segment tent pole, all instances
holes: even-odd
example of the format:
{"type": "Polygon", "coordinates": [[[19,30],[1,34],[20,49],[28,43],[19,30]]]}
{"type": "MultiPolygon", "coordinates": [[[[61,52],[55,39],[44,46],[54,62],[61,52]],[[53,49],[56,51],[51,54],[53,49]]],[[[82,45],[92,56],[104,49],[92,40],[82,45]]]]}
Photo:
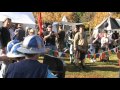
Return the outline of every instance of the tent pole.
{"type": "Polygon", "coordinates": [[[25,28],[25,38],[27,35],[27,30],[25,28]]]}
{"type": "Polygon", "coordinates": [[[64,24],[63,26],[63,31],[64,29],[64,24]]]}

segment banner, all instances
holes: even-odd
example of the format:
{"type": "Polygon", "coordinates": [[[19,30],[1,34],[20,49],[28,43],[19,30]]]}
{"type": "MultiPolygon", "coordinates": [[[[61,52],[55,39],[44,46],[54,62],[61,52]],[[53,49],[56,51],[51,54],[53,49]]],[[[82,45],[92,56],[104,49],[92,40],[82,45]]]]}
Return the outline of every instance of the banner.
{"type": "MultiPolygon", "coordinates": [[[[117,51],[120,50],[120,46],[117,47],[110,50],[104,51],[100,53],[90,54],[89,53],[84,56],[87,58],[104,58],[109,55],[115,53],[119,52],[117,51]]],[[[71,55],[68,53],[55,51],[53,50],[51,50],[50,49],[49,54],[54,56],[57,57],[69,57],[71,55]]]]}
{"type": "Polygon", "coordinates": [[[41,13],[39,13],[38,18],[38,22],[39,30],[39,34],[42,38],[43,37],[43,33],[42,24],[42,20],[41,13]]]}

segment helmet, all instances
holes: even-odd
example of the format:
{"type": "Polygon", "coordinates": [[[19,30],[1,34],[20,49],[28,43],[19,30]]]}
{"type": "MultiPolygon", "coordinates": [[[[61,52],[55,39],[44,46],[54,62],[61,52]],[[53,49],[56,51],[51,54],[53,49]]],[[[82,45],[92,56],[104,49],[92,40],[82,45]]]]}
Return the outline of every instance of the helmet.
{"type": "Polygon", "coordinates": [[[19,43],[19,40],[13,40],[9,42],[8,41],[7,48],[7,52],[10,52],[12,47],[17,43],[19,43]]]}
{"type": "Polygon", "coordinates": [[[10,52],[7,53],[7,57],[11,58],[24,57],[25,57],[25,55],[17,51],[17,49],[23,44],[19,43],[15,43],[17,44],[13,45],[13,47],[12,47],[10,52]]]}
{"type": "Polygon", "coordinates": [[[22,46],[17,49],[19,52],[27,54],[44,54],[45,52],[45,46],[42,38],[36,35],[33,35],[25,37],[24,42],[23,40],[22,46]]]}

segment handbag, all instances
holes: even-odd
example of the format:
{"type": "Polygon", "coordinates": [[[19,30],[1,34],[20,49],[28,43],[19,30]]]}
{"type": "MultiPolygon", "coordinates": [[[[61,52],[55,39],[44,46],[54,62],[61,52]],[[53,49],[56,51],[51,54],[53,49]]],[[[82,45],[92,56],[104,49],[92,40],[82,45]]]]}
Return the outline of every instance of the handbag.
{"type": "Polygon", "coordinates": [[[78,51],[83,52],[87,52],[87,48],[83,46],[78,45],[77,48],[78,51]]]}

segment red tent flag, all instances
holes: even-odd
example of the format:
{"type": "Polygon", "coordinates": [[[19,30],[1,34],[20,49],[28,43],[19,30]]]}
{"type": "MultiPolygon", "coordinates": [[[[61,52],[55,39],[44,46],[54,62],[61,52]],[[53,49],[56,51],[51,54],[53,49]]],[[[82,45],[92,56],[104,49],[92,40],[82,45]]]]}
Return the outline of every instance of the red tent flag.
{"type": "Polygon", "coordinates": [[[42,24],[42,19],[41,14],[40,12],[38,16],[38,20],[39,32],[40,37],[43,33],[42,24]]]}

